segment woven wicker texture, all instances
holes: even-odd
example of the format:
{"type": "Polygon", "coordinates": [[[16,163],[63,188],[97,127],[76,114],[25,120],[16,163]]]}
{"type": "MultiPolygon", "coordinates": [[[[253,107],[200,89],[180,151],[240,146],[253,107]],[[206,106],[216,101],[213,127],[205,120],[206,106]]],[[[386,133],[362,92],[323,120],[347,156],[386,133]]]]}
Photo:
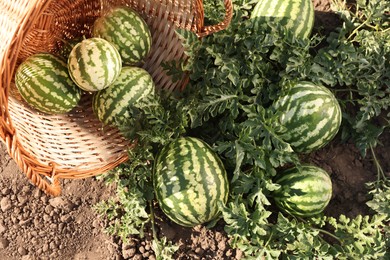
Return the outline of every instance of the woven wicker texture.
{"type": "Polygon", "coordinates": [[[166,75],[161,66],[162,62],[185,59],[184,49],[175,32],[175,28],[182,28],[196,32],[200,38],[223,29],[229,24],[232,14],[231,0],[224,0],[226,12],[224,21],[214,26],[203,27],[204,12],[201,0],[65,0],[58,1],[29,0],[0,0],[0,38],[3,42],[0,46],[0,138],[6,145],[10,155],[33,184],[49,194],[57,195],[61,192],[60,179],[84,178],[94,176],[105,172],[128,160],[127,151],[131,142],[123,138],[115,127],[103,127],[91,110],[91,96],[85,95],[75,109],[65,115],[47,115],[30,108],[20,97],[14,85],[13,79],[16,68],[24,59],[33,54],[41,52],[56,53],[64,41],[84,35],[88,37],[94,20],[113,6],[124,5],[129,6],[138,12],[145,19],[152,33],[152,50],[141,66],[151,74],[158,88],[173,90],[183,87],[187,79],[183,77],[182,81],[174,82],[166,75]]]}

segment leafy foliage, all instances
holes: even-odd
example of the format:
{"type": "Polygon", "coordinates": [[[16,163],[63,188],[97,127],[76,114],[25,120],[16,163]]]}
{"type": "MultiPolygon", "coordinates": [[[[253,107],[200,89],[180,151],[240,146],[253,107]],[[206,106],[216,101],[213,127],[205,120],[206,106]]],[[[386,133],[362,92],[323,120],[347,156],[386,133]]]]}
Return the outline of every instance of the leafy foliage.
{"type": "MultiPolygon", "coordinates": [[[[175,77],[187,72],[190,77],[190,83],[183,92],[168,96],[160,93],[128,109],[132,117],[120,127],[124,135],[136,143],[129,151],[130,161],[115,170],[105,178],[118,184],[118,198],[99,205],[99,211],[114,223],[109,229],[124,238],[141,230],[154,218],[146,209],[153,201],[152,177],[153,163],[161,146],[182,135],[196,136],[208,142],[222,159],[229,174],[231,191],[228,203],[221,208],[226,233],[231,237],[231,246],[240,248],[247,258],[286,259],[317,258],[324,259],[374,259],[388,256],[389,242],[389,183],[384,174],[378,172],[379,180],[369,185],[372,198],[367,204],[374,210],[373,216],[359,216],[355,218],[318,216],[304,220],[277,212],[274,208],[271,193],[280,187],[272,181],[278,169],[292,165],[300,165],[299,157],[281,136],[286,130],[279,122],[277,113],[269,107],[283,90],[296,80],[308,80],[329,86],[337,95],[343,106],[345,129],[343,133],[345,138],[352,138],[364,155],[368,148],[377,146],[379,136],[388,129],[390,113],[386,115],[390,100],[389,83],[389,24],[388,20],[389,4],[385,1],[358,1],[353,12],[344,7],[338,11],[344,21],[343,26],[325,38],[315,35],[310,39],[297,39],[275,23],[264,24],[264,30],[254,31],[253,22],[248,18],[256,0],[234,0],[234,17],[228,29],[199,40],[194,33],[182,30],[178,31],[188,56],[187,62],[173,62],[164,64],[169,73],[175,77]],[[378,124],[378,117],[383,117],[385,123],[378,124]]],[[[204,1],[208,24],[213,24],[221,19],[221,1],[204,1]]],[[[157,254],[172,255],[177,248],[165,240],[153,242],[157,254]]],[[[339,7],[344,3],[337,1],[339,7]]]]}
{"type": "Polygon", "coordinates": [[[381,214],[390,222],[390,177],[387,177],[381,166],[381,165],[376,156],[374,149],[373,150],[371,146],[371,152],[373,156],[373,160],[377,170],[377,177],[376,181],[372,182],[366,184],[369,190],[369,195],[371,195],[371,200],[366,203],[374,212],[381,214]]]}
{"type": "Polygon", "coordinates": [[[387,250],[385,237],[381,230],[384,226],[385,216],[381,215],[375,215],[372,217],[367,216],[363,217],[360,215],[353,219],[348,218],[343,215],[341,215],[337,221],[333,218],[329,218],[328,223],[335,227],[334,233],[340,240],[340,245],[335,245],[335,248],[338,252],[336,256],[340,259],[354,259],[358,258],[377,259],[385,256],[387,250]]]}
{"type": "Polygon", "coordinates": [[[166,237],[164,237],[159,240],[155,239],[152,243],[152,247],[157,256],[156,259],[159,260],[170,260],[174,254],[179,248],[179,246],[172,243],[172,241],[168,241],[166,237]]]}
{"type": "Polygon", "coordinates": [[[340,99],[344,106],[351,105],[357,108],[357,113],[346,110],[345,122],[349,125],[344,132],[345,136],[353,139],[364,156],[371,145],[375,146],[378,138],[385,128],[390,126],[390,113],[386,112],[390,105],[390,20],[389,16],[390,2],[378,0],[368,1],[358,1],[354,7],[347,7],[345,1],[333,0],[336,11],[343,20],[343,25],[335,32],[331,33],[327,39],[328,46],[319,50],[312,66],[311,77],[315,78],[328,85],[335,87],[337,92],[345,92],[340,99]],[[384,118],[385,123],[377,124],[377,120],[380,116],[384,118]]]}
{"type": "Polygon", "coordinates": [[[149,194],[153,190],[145,191],[143,188],[147,186],[145,183],[145,176],[139,175],[133,172],[126,166],[122,165],[113,172],[105,176],[107,183],[114,182],[117,184],[117,196],[108,200],[108,201],[101,202],[95,206],[95,208],[99,214],[106,217],[111,223],[108,229],[108,233],[120,236],[125,242],[130,235],[140,235],[142,238],[145,225],[150,221],[149,215],[146,210],[147,202],[145,195],[149,194]]]}
{"type": "Polygon", "coordinates": [[[370,191],[369,193],[372,197],[372,199],[371,200],[367,202],[367,205],[376,212],[385,216],[387,216],[388,221],[390,218],[390,202],[389,204],[390,198],[390,188],[389,183],[385,184],[386,183],[382,183],[381,187],[376,188],[370,191]]]}
{"type": "MultiPolygon", "coordinates": [[[[153,95],[142,100],[133,106],[129,107],[129,111],[131,115],[128,120],[120,125],[119,128],[124,136],[130,140],[134,140],[134,144],[128,151],[130,162],[121,165],[103,177],[107,183],[116,183],[117,187],[117,197],[101,203],[96,206],[97,212],[106,217],[111,223],[108,228],[109,233],[119,236],[123,241],[127,241],[128,237],[132,235],[139,235],[143,237],[146,225],[151,222],[154,234],[154,217],[152,207],[154,196],[154,192],[152,179],[153,165],[157,152],[159,148],[183,133],[186,125],[186,117],[178,113],[174,97],[167,97],[166,101],[160,97],[164,95],[160,92],[159,95],[153,95]],[[152,209],[147,211],[148,206],[152,209]]],[[[166,237],[159,240],[156,236],[153,241],[153,246],[157,259],[170,259],[172,254],[177,250],[177,246],[166,240],[166,237]]]]}
{"type": "Polygon", "coordinates": [[[319,258],[324,259],[356,259],[360,258],[369,259],[382,259],[387,253],[386,240],[388,235],[388,231],[385,233],[381,230],[385,228],[385,217],[380,215],[368,216],[363,217],[360,215],[353,219],[341,215],[338,219],[331,217],[322,216],[304,221],[278,213],[276,222],[272,224],[263,219],[258,218],[259,214],[250,215],[246,212],[244,206],[239,208],[235,208],[224,217],[227,221],[227,226],[226,230],[233,238],[232,245],[239,248],[244,251],[248,259],[254,258],[257,259],[263,258],[270,259],[281,257],[288,259],[315,259],[319,258]],[[332,233],[323,229],[324,225],[333,226],[334,229],[332,233]],[[260,232],[250,231],[249,226],[257,228],[260,232]],[[238,228],[232,229],[233,222],[238,228]],[[330,238],[337,242],[329,243],[330,238]],[[246,230],[241,228],[246,226],[248,227],[246,230]],[[232,233],[230,229],[235,230],[232,233]]]}

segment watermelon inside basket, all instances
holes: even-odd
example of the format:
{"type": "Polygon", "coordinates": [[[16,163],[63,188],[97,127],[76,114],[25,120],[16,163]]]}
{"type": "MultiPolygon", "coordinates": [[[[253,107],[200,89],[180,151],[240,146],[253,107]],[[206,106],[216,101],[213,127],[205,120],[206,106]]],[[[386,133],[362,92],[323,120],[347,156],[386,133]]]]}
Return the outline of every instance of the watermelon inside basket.
{"type": "Polygon", "coordinates": [[[0,16],[0,37],[2,41],[0,49],[0,138],[5,144],[10,155],[30,181],[48,194],[59,195],[61,191],[60,179],[73,179],[90,177],[101,174],[128,160],[127,151],[131,142],[122,137],[115,127],[103,127],[92,111],[90,95],[83,96],[77,107],[65,114],[48,115],[33,109],[22,100],[15,87],[14,79],[15,71],[20,63],[33,54],[45,52],[56,53],[63,42],[77,37],[90,35],[93,22],[106,11],[115,6],[128,6],[140,14],[148,25],[152,35],[152,49],[142,65],[152,76],[157,87],[171,91],[185,86],[186,78],[175,82],[164,71],[161,64],[166,61],[185,59],[184,49],[175,31],[179,28],[193,31],[201,38],[227,27],[232,17],[232,0],[224,0],[225,10],[225,19],[216,25],[204,26],[204,13],[202,0],[63,0],[59,1],[41,0],[22,0],[18,1],[0,0],[0,8],[3,12],[0,16]]]}

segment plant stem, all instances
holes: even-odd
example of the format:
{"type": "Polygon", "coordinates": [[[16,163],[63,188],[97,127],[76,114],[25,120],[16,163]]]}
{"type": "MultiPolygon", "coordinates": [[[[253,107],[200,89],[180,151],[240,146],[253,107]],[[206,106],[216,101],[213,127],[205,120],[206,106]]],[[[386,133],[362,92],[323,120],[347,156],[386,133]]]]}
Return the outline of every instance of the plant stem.
{"type": "Polygon", "coordinates": [[[390,31],[390,28],[386,28],[388,29],[385,29],[381,32],[383,33],[387,33],[387,31],[390,31]]]}
{"type": "Polygon", "coordinates": [[[358,94],[359,90],[355,89],[345,88],[343,89],[334,89],[334,92],[342,92],[342,91],[357,92],[358,94]]]}
{"type": "Polygon", "coordinates": [[[152,227],[152,231],[153,239],[156,240],[157,240],[157,234],[155,226],[155,221],[154,210],[152,200],[147,201],[149,202],[150,212],[150,218],[152,227]]]}
{"type": "Polygon", "coordinates": [[[340,245],[343,245],[343,243],[340,238],[330,232],[323,229],[315,228],[312,227],[312,229],[319,232],[327,235],[327,236],[331,237],[339,242],[340,245]]]}
{"type": "Polygon", "coordinates": [[[273,237],[274,233],[272,230],[271,233],[269,237],[264,246],[265,247],[267,247],[270,242],[272,237],[273,237]]]}
{"type": "Polygon", "coordinates": [[[381,180],[386,180],[386,177],[382,168],[377,158],[374,150],[371,144],[370,147],[370,148],[374,161],[377,171],[377,181],[376,186],[378,187],[381,180]]]}
{"type": "MultiPolygon", "coordinates": [[[[306,223],[306,224],[310,225],[310,227],[312,230],[320,232],[329,236],[338,241],[340,245],[343,245],[343,242],[340,240],[341,239],[332,233],[326,230],[319,228],[314,227],[311,225],[304,219],[300,217],[295,217],[302,222],[306,223]]],[[[320,237],[324,242],[326,240],[320,237]]]]}

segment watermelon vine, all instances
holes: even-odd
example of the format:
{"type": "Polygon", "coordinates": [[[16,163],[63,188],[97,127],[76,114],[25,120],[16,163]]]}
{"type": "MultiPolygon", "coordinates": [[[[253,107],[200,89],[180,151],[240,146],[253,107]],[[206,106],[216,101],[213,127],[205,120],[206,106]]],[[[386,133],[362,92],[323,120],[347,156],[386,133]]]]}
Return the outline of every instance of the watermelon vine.
{"type": "MultiPolygon", "coordinates": [[[[195,136],[209,144],[225,165],[230,183],[230,193],[226,205],[220,205],[222,223],[232,246],[242,250],[246,258],[279,258],[376,259],[389,257],[390,233],[389,177],[384,173],[376,159],[378,181],[367,184],[372,198],[367,204],[373,211],[373,215],[351,218],[341,215],[337,218],[319,214],[305,218],[281,211],[275,210],[272,194],[281,188],[274,178],[280,170],[292,165],[301,166],[300,156],[286,139],[287,126],[281,123],[278,112],[272,105],[280,97],[282,88],[304,81],[327,86],[338,99],[343,115],[340,135],[342,139],[353,140],[364,156],[378,144],[378,137],[389,128],[390,114],[386,111],[390,104],[389,80],[390,72],[389,17],[390,3],[381,0],[360,1],[350,10],[340,1],[333,1],[344,22],[342,26],[326,37],[315,34],[308,38],[297,38],[284,27],[271,21],[259,24],[251,18],[251,12],[258,1],[246,0],[234,0],[235,12],[232,22],[228,29],[200,40],[192,32],[178,31],[189,57],[186,63],[175,62],[165,64],[167,71],[173,75],[189,71],[190,83],[183,92],[170,95],[161,93],[138,102],[128,108],[129,119],[119,126],[125,136],[137,140],[137,145],[129,151],[131,160],[105,176],[106,180],[117,183],[119,198],[97,205],[98,211],[114,223],[108,229],[114,234],[120,235],[124,240],[133,234],[139,234],[154,218],[153,209],[159,205],[155,203],[153,184],[153,166],[159,150],[171,141],[183,136],[195,136]],[[374,119],[383,118],[381,125],[374,119]]],[[[210,24],[221,19],[220,1],[205,1],[205,8],[210,24]]],[[[162,251],[164,240],[155,243],[157,252],[174,255],[174,250],[162,251]]],[[[175,248],[170,243],[168,248],[175,248]]]]}

